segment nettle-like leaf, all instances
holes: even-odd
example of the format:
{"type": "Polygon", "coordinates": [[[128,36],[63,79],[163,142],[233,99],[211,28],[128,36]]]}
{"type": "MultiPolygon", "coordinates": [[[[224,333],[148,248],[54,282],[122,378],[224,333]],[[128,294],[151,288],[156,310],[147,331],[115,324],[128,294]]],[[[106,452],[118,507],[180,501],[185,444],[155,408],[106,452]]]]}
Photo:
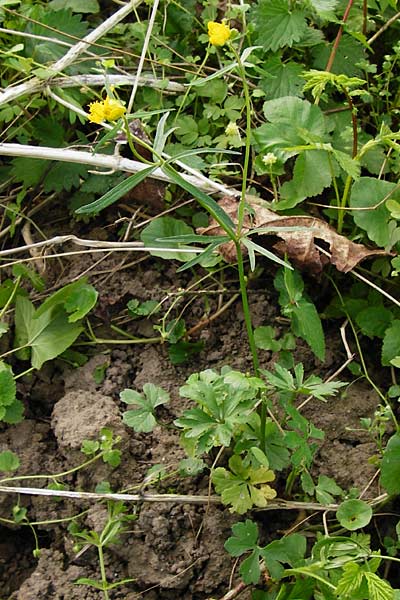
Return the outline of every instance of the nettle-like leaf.
{"type": "Polygon", "coordinates": [[[271,470],[264,467],[254,469],[250,466],[245,466],[240,456],[234,454],[229,461],[229,465],[230,471],[224,468],[220,467],[214,470],[212,474],[212,479],[216,492],[221,495],[221,499],[223,503],[232,507],[229,511],[243,514],[254,506],[263,508],[267,505],[268,501],[276,497],[276,491],[267,484],[275,480],[275,474],[271,470]]]}
{"type": "Polygon", "coordinates": [[[123,413],[123,422],[138,432],[151,432],[157,422],[155,416],[155,411],[156,407],[165,404],[169,402],[169,394],[161,388],[151,383],[146,383],[143,387],[143,395],[136,391],[128,389],[123,390],[120,395],[121,400],[127,404],[135,405],[138,407],[123,413]]]}
{"type": "Polygon", "coordinates": [[[375,306],[369,306],[358,312],[355,317],[356,322],[363,334],[371,338],[376,337],[384,337],[385,332],[393,320],[393,314],[390,310],[385,308],[382,304],[375,306]]]}
{"type": "Polygon", "coordinates": [[[180,390],[180,395],[192,399],[197,403],[198,407],[185,411],[182,417],[174,421],[175,425],[183,429],[182,435],[183,441],[190,440],[194,442],[197,455],[208,451],[215,446],[229,446],[235,430],[246,422],[255,405],[258,391],[266,386],[261,379],[250,377],[228,368],[223,368],[220,375],[211,369],[191,375],[184,386],[180,390]]]}
{"type": "MultiPolygon", "coordinates": [[[[52,37],[59,39],[62,41],[70,43],[71,39],[67,34],[73,35],[76,39],[82,39],[86,34],[88,27],[88,23],[81,20],[80,15],[72,15],[71,10],[50,10],[45,6],[37,6],[33,7],[30,13],[31,21],[27,22],[25,30],[29,33],[49,37],[49,31],[46,25],[52,28],[52,37]]],[[[65,48],[51,42],[27,38],[25,42],[25,55],[34,59],[37,63],[44,64],[53,62],[65,54],[65,48]]]]}
{"type": "Polygon", "coordinates": [[[363,579],[363,573],[360,565],[354,562],[347,562],[343,567],[343,573],[337,585],[336,592],[339,597],[345,597],[343,598],[351,597],[361,586],[363,579]]]}
{"type": "Polygon", "coordinates": [[[390,584],[381,578],[375,573],[365,571],[364,574],[364,578],[366,579],[368,588],[369,596],[369,600],[393,600],[394,596],[394,591],[390,584]]]}
{"type": "Polygon", "coordinates": [[[273,55],[262,65],[261,78],[259,86],[264,92],[267,100],[271,100],[288,96],[294,96],[303,97],[303,90],[304,80],[301,76],[303,69],[302,65],[291,61],[284,63],[279,55],[273,55]]]}
{"type": "MultiPolygon", "coordinates": [[[[364,46],[353,37],[347,34],[343,34],[336,52],[335,57],[331,71],[338,74],[343,74],[350,77],[363,77],[365,74],[360,66],[365,58],[366,51],[364,46]]],[[[316,46],[313,50],[313,57],[314,59],[313,68],[323,71],[326,67],[330,55],[332,50],[333,42],[329,44],[325,43],[322,45],[316,46]]]]}
{"type": "Polygon", "coordinates": [[[297,8],[291,7],[288,0],[259,0],[257,6],[252,9],[250,17],[254,27],[256,38],[256,44],[262,45],[265,50],[271,50],[274,52],[280,48],[287,47],[291,47],[305,35],[307,30],[307,24],[305,18],[305,13],[297,8]]]}

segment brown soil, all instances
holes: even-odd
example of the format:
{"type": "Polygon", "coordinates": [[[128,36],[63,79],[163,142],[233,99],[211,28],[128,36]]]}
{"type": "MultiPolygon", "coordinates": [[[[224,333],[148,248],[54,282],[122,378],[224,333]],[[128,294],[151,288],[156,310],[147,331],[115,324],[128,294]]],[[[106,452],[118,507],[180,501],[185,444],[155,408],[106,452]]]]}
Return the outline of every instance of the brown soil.
{"type": "MultiPolygon", "coordinates": [[[[171,402],[159,412],[163,425],[170,425],[188,403],[178,395],[178,389],[192,372],[206,368],[219,368],[226,364],[243,371],[252,369],[240,304],[238,300],[222,316],[199,333],[205,349],[182,366],[171,365],[165,344],[87,347],[91,359],[81,368],[74,368],[59,360],[46,364],[41,371],[19,381],[19,396],[26,404],[26,419],[18,425],[0,428],[0,450],[9,449],[17,453],[22,464],[16,475],[46,474],[67,471],[86,459],[79,450],[83,439],[97,439],[101,428],[108,427],[121,436],[122,464],[115,470],[100,461],[79,472],[67,476],[63,481],[72,490],[93,491],[98,483],[107,480],[115,491],[140,486],[151,465],[161,464],[174,469],[185,455],[174,427],[157,426],[151,434],[138,434],[124,425],[121,416],[124,406],[119,400],[119,392],[127,387],[140,390],[145,382],[152,382],[170,392],[171,402]],[[96,368],[107,364],[104,381],[96,383],[93,374],[96,368]]],[[[110,592],[111,600],[204,600],[222,597],[229,589],[234,565],[223,546],[237,517],[221,506],[198,506],[190,504],[148,504],[144,502],[129,508],[138,515],[120,543],[105,550],[106,569],[110,581],[133,577],[136,581],[110,592]]],[[[101,592],[73,583],[80,577],[99,579],[97,556],[93,548],[76,557],[67,521],[48,525],[44,521],[63,519],[88,510],[80,521],[82,527],[99,530],[105,518],[105,505],[78,500],[57,500],[38,496],[2,494],[0,498],[0,515],[8,520],[16,502],[27,508],[30,521],[42,523],[36,526],[41,551],[38,560],[32,556],[34,544],[31,528],[2,524],[0,543],[0,600],[97,600],[103,597],[101,592]]],[[[317,456],[313,475],[324,474],[333,477],[343,487],[366,488],[376,470],[367,461],[376,448],[367,435],[357,430],[360,417],[372,416],[378,403],[377,395],[361,382],[351,385],[345,394],[324,404],[313,399],[304,410],[305,416],[326,432],[317,456]]],[[[98,323],[106,324],[97,330],[97,335],[116,336],[106,326],[108,321],[121,312],[129,298],[160,299],[188,283],[188,276],[177,277],[174,264],[156,262],[152,259],[124,270],[119,267],[122,258],[111,256],[102,262],[97,274],[90,273],[91,281],[99,291],[100,297],[95,313],[98,323]]],[[[255,325],[270,324],[282,329],[272,283],[272,275],[267,274],[249,291],[255,325]]],[[[307,373],[331,374],[346,360],[335,329],[328,338],[328,357],[324,366],[315,360],[310,350],[301,344],[295,353],[295,359],[303,362],[307,373]]],[[[201,475],[191,479],[174,477],[149,489],[155,493],[208,494],[207,476],[201,475]]],[[[298,515],[294,512],[275,513],[271,524],[270,513],[252,515],[263,523],[263,536],[269,539],[295,522],[298,515]]],[[[97,254],[83,260],[72,259],[64,264],[64,284],[99,259],[97,254]]],[[[200,295],[185,312],[187,327],[193,326],[204,316],[205,304],[200,295]]],[[[148,321],[137,321],[132,332],[137,335],[155,335],[148,321]]],[[[50,285],[63,283],[54,265],[47,276],[50,285]]],[[[46,480],[29,479],[22,483],[28,487],[45,487],[46,480]]],[[[265,351],[262,356],[263,367],[270,366],[275,357],[265,351]]],[[[216,300],[211,298],[211,314],[217,307],[216,300]]],[[[366,492],[366,498],[377,491],[373,486],[366,492]]],[[[232,582],[239,581],[235,570],[232,582]]],[[[342,379],[351,377],[345,372],[342,379]]]]}

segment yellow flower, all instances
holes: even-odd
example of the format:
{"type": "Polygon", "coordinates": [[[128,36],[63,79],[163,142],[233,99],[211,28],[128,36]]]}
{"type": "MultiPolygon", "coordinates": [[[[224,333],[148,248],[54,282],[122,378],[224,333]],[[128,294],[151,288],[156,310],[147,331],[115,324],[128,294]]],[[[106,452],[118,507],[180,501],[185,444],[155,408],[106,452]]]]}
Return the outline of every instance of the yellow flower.
{"type": "Polygon", "coordinates": [[[231,36],[232,30],[224,23],[219,23],[210,21],[208,24],[208,31],[209,41],[211,45],[218,46],[222,46],[228,41],[231,36]]]}
{"type": "Polygon", "coordinates": [[[119,101],[109,97],[108,95],[101,103],[97,101],[89,104],[89,121],[99,124],[103,121],[114,121],[121,117],[125,113],[126,109],[119,101]]]}

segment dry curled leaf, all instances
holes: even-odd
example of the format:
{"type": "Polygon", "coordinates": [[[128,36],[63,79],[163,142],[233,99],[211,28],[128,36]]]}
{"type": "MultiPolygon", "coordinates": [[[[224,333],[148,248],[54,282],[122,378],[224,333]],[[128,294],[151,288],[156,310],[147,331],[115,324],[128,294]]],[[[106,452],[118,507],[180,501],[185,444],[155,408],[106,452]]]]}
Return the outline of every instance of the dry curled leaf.
{"type": "MultiPolygon", "coordinates": [[[[324,265],[330,262],[340,271],[347,272],[353,269],[359,262],[368,257],[389,254],[383,250],[369,249],[361,244],[356,244],[340,234],[323,220],[314,217],[304,216],[281,216],[266,207],[262,200],[255,198],[247,203],[253,214],[246,217],[243,229],[244,233],[257,228],[272,228],[271,233],[281,239],[273,246],[279,255],[288,257],[299,269],[306,270],[316,275],[322,272],[324,265]],[[318,244],[320,241],[326,246],[326,250],[318,244]],[[287,232],[287,227],[295,228],[287,232]]],[[[233,221],[237,223],[237,203],[232,197],[223,197],[219,202],[220,206],[227,212],[233,221]]],[[[231,241],[219,247],[221,252],[227,261],[232,262],[236,260],[235,246],[231,241]]],[[[218,224],[214,221],[207,227],[197,231],[210,235],[219,235],[223,232],[218,224]]]]}

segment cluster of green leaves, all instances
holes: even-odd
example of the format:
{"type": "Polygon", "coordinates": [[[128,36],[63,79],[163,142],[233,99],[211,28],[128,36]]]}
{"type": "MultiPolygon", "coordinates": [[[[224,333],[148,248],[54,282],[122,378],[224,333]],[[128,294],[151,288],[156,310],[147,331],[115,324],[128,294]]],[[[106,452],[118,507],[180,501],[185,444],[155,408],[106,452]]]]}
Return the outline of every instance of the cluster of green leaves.
{"type": "MultiPolygon", "coordinates": [[[[301,473],[301,482],[305,493],[321,502],[327,503],[332,502],[335,495],[344,496],[344,492],[330,478],[321,476],[316,486],[308,472],[317,448],[317,440],[323,439],[323,433],[304,417],[294,406],[294,400],[301,395],[311,395],[322,401],[335,394],[346,384],[339,382],[325,383],[315,375],[304,378],[304,370],[301,364],[295,366],[294,374],[277,363],[275,372],[263,371],[265,380],[223,367],[220,373],[210,369],[191,375],[184,386],[180,387],[180,395],[195,402],[195,407],[187,410],[173,423],[182,430],[181,441],[190,458],[196,463],[214,448],[229,448],[233,453],[229,460],[228,468],[220,467],[212,469],[211,476],[216,492],[220,494],[223,503],[229,505],[233,511],[243,514],[254,506],[265,507],[268,501],[276,496],[276,491],[267,484],[275,480],[275,472],[290,468],[288,480],[292,484],[301,473]],[[274,418],[267,418],[265,432],[262,431],[260,416],[256,410],[261,401],[272,412],[275,408],[270,398],[277,395],[285,416],[280,427],[274,418]]],[[[169,395],[161,388],[149,383],[144,386],[143,395],[133,390],[124,390],[120,395],[122,401],[136,407],[122,414],[124,422],[138,432],[150,432],[158,422],[156,408],[169,402],[169,395]]]]}
{"type": "Polygon", "coordinates": [[[306,558],[306,539],[303,535],[295,533],[271,542],[262,548],[258,544],[259,534],[257,524],[248,519],[244,522],[235,524],[232,528],[233,534],[225,544],[225,548],[233,557],[248,556],[241,563],[240,572],[244,581],[249,584],[259,582],[262,570],[266,570],[270,583],[268,592],[254,592],[253,600],[271,600],[277,598],[284,600],[299,598],[306,600],[313,598],[324,598],[324,600],[372,600],[393,600],[399,597],[400,590],[394,590],[389,583],[376,572],[383,561],[378,553],[374,553],[370,547],[370,536],[359,533],[348,536],[321,536],[314,545],[310,557],[306,558]]]}

